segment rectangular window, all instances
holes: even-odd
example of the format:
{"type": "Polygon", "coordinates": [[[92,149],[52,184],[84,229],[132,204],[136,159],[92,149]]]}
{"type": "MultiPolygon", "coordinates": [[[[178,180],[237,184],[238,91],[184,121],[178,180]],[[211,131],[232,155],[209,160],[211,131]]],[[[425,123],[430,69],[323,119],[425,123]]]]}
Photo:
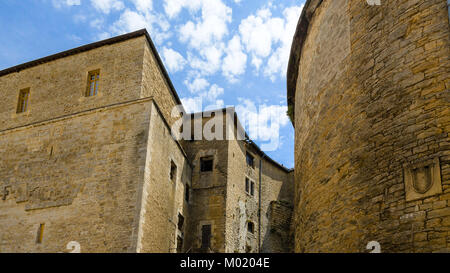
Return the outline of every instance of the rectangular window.
{"type": "Polygon", "coordinates": [[[253,234],[254,232],[254,223],[252,222],[248,222],[248,232],[253,234]]]}
{"type": "Polygon", "coordinates": [[[210,247],[211,233],[211,225],[203,225],[202,228],[202,249],[208,249],[210,247]]]}
{"type": "Polygon", "coordinates": [[[250,181],[247,177],[245,180],[245,191],[248,193],[250,193],[250,181]]]}
{"type": "Polygon", "coordinates": [[[248,151],[246,154],[246,159],[247,165],[253,168],[254,168],[254,158],[248,151]]]}
{"type": "Polygon", "coordinates": [[[97,95],[99,88],[99,82],[100,70],[96,70],[94,71],[90,71],[88,74],[88,84],[86,92],[86,97],[93,96],[97,95]]]}
{"type": "Polygon", "coordinates": [[[254,196],[254,192],[255,184],[252,180],[251,184],[250,195],[253,196],[254,196]]]}
{"type": "Polygon", "coordinates": [[[36,242],[37,244],[41,244],[43,240],[44,228],[45,224],[41,223],[43,224],[40,224],[38,231],[36,242]]]}
{"type": "Polygon", "coordinates": [[[177,168],[176,164],[172,161],[171,162],[170,176],[170,180],[173,182],[176,182],[177,172],[177,168]]]}
{"type": "Polygon", "coordinates": [[[188,184],[186,184],[185,191],[185,198],[186,202],[189,202],[190,196],[190,188],[188,184]]]}
{"type": "Polygon", "coordinates": [[[201,163],[200,161],[201,172],[211,172],[213,169],[213,158],[211,157],[205,157],[200,159],[201,163]]]}
{"type": "Polygon", "coordinates": [[[28,107],[29,96],[30,92],[30,88],[28,88],[20,90],[18,101],[17,109],[17,113],[22,113],[27,111],[28,107]]]}

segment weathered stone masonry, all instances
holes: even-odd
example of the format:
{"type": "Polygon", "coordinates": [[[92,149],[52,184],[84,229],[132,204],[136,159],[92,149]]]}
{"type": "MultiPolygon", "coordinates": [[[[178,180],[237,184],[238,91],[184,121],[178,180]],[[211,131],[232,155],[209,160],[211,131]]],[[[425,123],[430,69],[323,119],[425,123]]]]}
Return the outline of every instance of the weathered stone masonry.
{"type": "MultiPolygon", "coordinates": [[[[290,242],[284,239],[290,230],[290,212],[292,208],[292,197],[288,192],[293,185],[293,173],[269,158],[259,159],[265,155],[255,144],[247,145],[248,140],[176,141],[172,136],[172,126],[179,117],[172,116],[173,107],[181,103],[147,31],[141,30],[60,53],[1,71],[0,76],[0,90],[2,98],[0,102],[0,252],[65,252],[67,244],[72,241],[79,242],[82,252],[189,252],[206,251],[201,247],[205,238],[210,242],[207,251],[224,252],[291,251],[290,242]],[[245,155],[248,150],[254,154],[255,162],[263,161],[262,192],[261,199],[245,194],[246,160],[245,155]],[[88,74],[92,71],[99,71],[99,86],[97,95],[86,96],[88,74]],[[17,114],[19,92],[25,88],[30,90],[26,111],[17,114]],[[206,155],[214,158],[211,172],[200,172],[200,158],[206,155]],[[203,236],[202,227],[206,224],[211,225],[211,238],[203,236]],[[256,224],[252,233],[248,231],[247,222],[256,224]]],[[[258,168],[246,176],[259,183],[258,168]]]]}
{"type": "Polygon", "coordinates": [[[364,252],[369,241],[379,241],[382,252],[450,252],[450,149],[449,142],[450,120],[450,39],[449,19],[446,0],[408,0],[382,1],[380,6],[369,6],[366,1],[340,0],[309,0],[305,5],[294,39],[288,73],[288,103],[296,134],[295,147],[295,250],[299,252],[364,252]]]}

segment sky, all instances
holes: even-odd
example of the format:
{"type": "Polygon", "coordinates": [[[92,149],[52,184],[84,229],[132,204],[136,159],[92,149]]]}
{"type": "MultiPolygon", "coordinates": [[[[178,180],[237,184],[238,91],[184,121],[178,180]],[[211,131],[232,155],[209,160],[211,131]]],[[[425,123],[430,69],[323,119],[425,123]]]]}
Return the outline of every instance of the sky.
{"type": "Polygon", "coordinates": [[[286,74],[292,39],[305,0],[100,0],[0,0],[0,70],[86,44],[144,28],[149,32],[186,110],[192,112],[235,106],[238,116],[252,139],[271,157],[290,169],[294,166],[294,130],[287,116],[286,85],[286,74]]]}

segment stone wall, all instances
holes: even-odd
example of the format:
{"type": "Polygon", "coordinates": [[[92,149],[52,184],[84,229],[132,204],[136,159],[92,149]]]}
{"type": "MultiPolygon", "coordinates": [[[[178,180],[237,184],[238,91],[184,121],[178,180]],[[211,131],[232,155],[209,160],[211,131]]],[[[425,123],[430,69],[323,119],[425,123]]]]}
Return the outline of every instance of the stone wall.
{"type": "Polygon", "coordinates": [[[137,99],[141,97],[142,73],[145,36],[94,49],[69,56],[0,77],[0,91],[3,98],[0,102],[0,131],[11,128],[76,113],[94,108],[137,99]],[[97,96],[88,97],[84,96],[87,89],[88,71],[100,69],[99,91],[97,96]],[[20,89],[30,88],[29,108],[27,112],[18,114],[16,113],[19,94],[20,89]]]}
{"type": "Polygon", "coordinates": [[[445,0],[418,1],[413,0],[382,1],[381,6],[370,6],[364,1],[337,1],[325,0],[315,11],[310,21],[307,35],[302,48],[295,97],[295,179],[296,183],[295,216],[295,251],[300,252],[365,252],[368,241],[379,241],[383,252],[441,252],[450,250],[450,153],[449,144],[450,114],[449,110],[450,66],[449,22],[445,0]]]}
{"type": "Polygon", "coordinates": [[[179,145],[171,136],[170,128],[164,119],[158,107],[153,104],[150,123],[149,133],[147,143],[147,153],[145,167],[145,176],[142,195],[142,208],[140,214],[140,234],[138,242],[138,252],[176,252],[177,248],[177,237],[181,237],[184,241],[182,251],[187,251],[190,246],[186,244],[185,240],[187,228],[190,220],[189,206],[185,199],[185,195],[186,185],[191,185],[191,167],[187,160],[186,155],[179,145]],[[170,173],[172,164],[176,166],[175,176],[171,180],[170,173]],[[182,226],[178,228],[179,218],[179,213],[185,219],[182,226]]]}
{"type": "Polygon", "coordinates": [[[132,239],[138,229],[137,201],[144,174],[143,167],[145,163],[151,105],[149,100],[102,108],[81,114],[6,131],[0,133],[0,187],[2,193],[0,197],[0,252],[66,252],[66,244],[70,241],[80,242],[82,252],[135,252],[132,239]],[[45,224],[42,243],[37,243],[37,235],[40,224],[45,224]]]}
{"type": "MultiPolygon", "coordinates": [[[[213,251],[230,253],[255,252],[261,251],[268,252],[280,251],[284,246],[283,253],[292,249],[278,241],[270,231],[270,222],[278,217],[278,213],[270,216],[270,202],[285,201],[292,210],[293,200],[293,173],[275,163],[267,157],[263,158],[263,154],[256,145],[250,142],[237,139],[237,128],[240,124],[232,109],[215,110],[214,113],[223,113],[223,123],[216,126],[223,126],[223,138],[226,139],[226,132],[235,139],[207,141],[209,140],[184,141],[183,143],[193,167],[192,183],[193,187],[193,202],[191,208],[191,226],[189,234],[194,250],[200,247],[201,241],[201,224],[213,224],[213,251]],[[200,172],[200,158],[206,156],[214,156],[214,172],[206,173],[200,172]],[[246,178],[254,183],[254,195],[246,192],[245,184],[246,178]],[[248,151],[254,158],[254,166],[249,166],[246,162],[246,155],[248,151]],[[261,191],[261,209],[259,204],[260,200],[260,160],[263,166],[261,191]],[[254,231],[249,233],[247,224],[250,222],[254,224],[254,231]],[[260,208],[261,210],[261,224],[259,217],[260,208]],[[261,225],[261,238],[259,238],[261,225]],[[259,244],[264,245],[260,249],[259,244]]],[[[194,120],[202,120],[201,125],[203,129],[212,123],[208,112],[206,118],[196,114],[194,120]]],[[[284,227],[286,232],[290,232],[290,224],[284,227]]]]}

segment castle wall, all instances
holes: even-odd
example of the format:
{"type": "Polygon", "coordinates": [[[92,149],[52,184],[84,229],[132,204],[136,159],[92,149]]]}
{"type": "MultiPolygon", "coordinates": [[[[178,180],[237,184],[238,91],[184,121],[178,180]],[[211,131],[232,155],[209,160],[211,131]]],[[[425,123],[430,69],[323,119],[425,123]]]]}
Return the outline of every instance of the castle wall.
{"type": "Polygon", "coordinates": [[[368,241],[380,242],[382,252],[419,252],[450,251],[450,155],[449,146],[450,114],[449,110],[450,64],[450,34],[446,0],[416,1],[382,1],[381,6],[370,6],[364,1],[329,1],[323,1],[310,20],[307,36],[302,48],[295,97],[295,126],[296,130],[295,151],[295,251],[300,252],[365,252],[368,241]],[[416,193],[432,184],[424,193],[416,193]]]}
{"type": "MultiPolygon", "coordinates": [[[[227,200],[227,178],[229,174],[228,157],[229,159],[228,146],[228,141],[218,140],[214,140],[208,141],[203,138],[202,140],[188,141],[184,141],[184,146],[189,159],[192,165],[192,199],[190,203],[190,208],[189,233],[186,244],[187,246],[191,246],[191,252],[196,252],[200,251],[202,239],[202,225],[211,225],[211,251],[225,253],[227,243],[225,235],[226,233],[226,228],[225,224],[227,200]],[[203,157],[213,157],[213,170],[210,172],[201,172],[200,167],[200,159],[203,157]]],[[[208,118],[196,117],[192,119],[193,125],[196,119],[202,128],[211,120],[208,118]]]]}
{"type": "Polygon", "coordinates": [[[148,41],[145,41],[143,59],[142,82],[141,95],[140,93],[141,98],[148,97],[152,96],[160,108],[163,115],[167,121],[171,126],[178,118],[178,116],[172,117],[172,111],[174,107],[181,104],[177,100],[174,95],[170,90],[169,84],[166,79],[163,75],[162,68],[157,64],[156,57],[151,50],[148,41]]]}
{"type": "Polygon", "coordinates": [[[65,252],[68,241],[77,241],[81,247],[81,252],[135,252],[133,238],[138,226],[137,202],[144,175],[143,167],[145,163],[151,105],[149,99],[115,106],[106,107],[67,117],[6,131],[0,132],[0,252],[65,252]],[[44,224],[43,241],[37,244],[39,224],[44,224]]]}
{"type": "Polygon", "coordinates": [[[0,131],[11,128],[76,113],[94,108],[137,99],[141,97],[141,89],[145,36],[135,38],[61,58],[0,77],[0,90],[2,98],[0,102],[0,131]],[[87,89],[88,72],[100,68],[100,79],[98,96],[84,97],[87,89]],[[18,114],[16,113],[19,94],[20,89],[30,88],[29,108],[27,112],[18,114]]]}
{"type": "Polygon", "coordinates": [[[183,239],[183,252],[187,251],[190,246],[186,245],[187,227],[190,221],[189,206],[185,199],[186,184],[191,185],[191,168],[183,152],[171,136],[170,128],[163,118],[157,107],[153,105],[148,138],[147,143],[147,153],[145,167],[145,176],[142,197],[140,228],[138,243],[138,252],[176,252],[177,248],[177,236],[183,239]],[[175,178],[171,179],[170,174],[172,163],[176,165],[176,171],[175,178]],[[178,227],[179,213],[184,218],[184,222],[181,228],[178,227]]]}

